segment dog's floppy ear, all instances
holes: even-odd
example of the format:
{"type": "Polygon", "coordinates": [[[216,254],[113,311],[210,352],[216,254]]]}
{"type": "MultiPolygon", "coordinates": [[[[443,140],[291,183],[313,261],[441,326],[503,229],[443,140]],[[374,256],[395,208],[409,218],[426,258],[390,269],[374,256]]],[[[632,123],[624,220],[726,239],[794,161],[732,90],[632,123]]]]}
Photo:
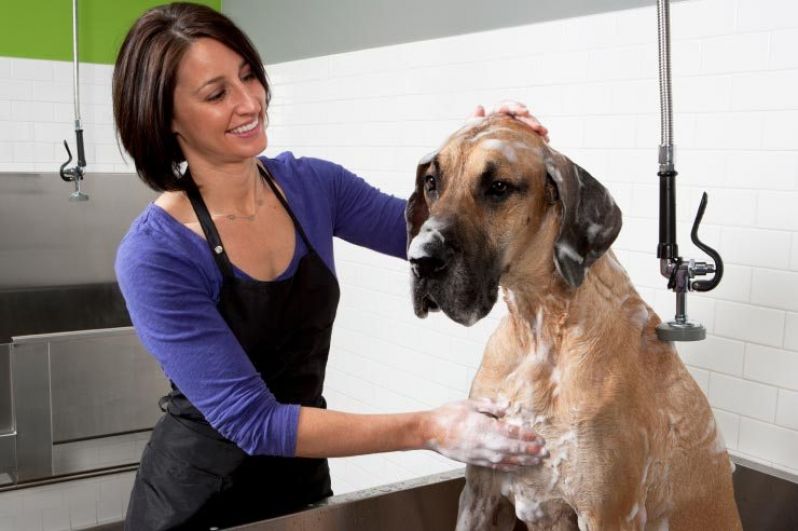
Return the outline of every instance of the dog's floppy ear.
{"type": "Polygon", "coordinates": [[[424,193],[424,180],[428,166],[437,154],[437,150],[424,156],[419,162],[417,169],[415,189],[408,200],[405,211],[405,216],[407,228],[407,246],[409,247],[411,241],[418,233],[420,228],[429,216],[429,212],[424,193]]]}
{"type": "Polygon", "coordinates": [[[587,268],[606,252],[620,232],[622,221],[621,211],[606,188],[581,167],[553,149],[546,147],[544,153],[544,159],[549,179],[554,183],[562,210],[562,218],[560,232],[554,246],[554,261],[558,271],[568,284],[576,288],[582,284],[587,268]]]}

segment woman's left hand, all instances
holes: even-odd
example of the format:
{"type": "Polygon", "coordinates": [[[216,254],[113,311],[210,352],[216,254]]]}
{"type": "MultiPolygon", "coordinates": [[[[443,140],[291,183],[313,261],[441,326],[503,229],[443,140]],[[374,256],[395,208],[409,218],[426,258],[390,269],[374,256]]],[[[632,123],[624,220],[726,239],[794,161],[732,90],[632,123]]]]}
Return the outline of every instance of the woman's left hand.
{"type": "MultiPolygon", "coordinates": [[[[532,115],[527,107],[522,103],[508,100],[498,103],[487,115],[487,116],[498,113],[510,116],[524,123],[543,138],[545,142],[549,143],[548,129],[539,122],[537,118],[532,115]]],[[[486,116],[486,112],[483,106],[479,105],[472,113],[471,118],[477,118],[486,116]]]]}

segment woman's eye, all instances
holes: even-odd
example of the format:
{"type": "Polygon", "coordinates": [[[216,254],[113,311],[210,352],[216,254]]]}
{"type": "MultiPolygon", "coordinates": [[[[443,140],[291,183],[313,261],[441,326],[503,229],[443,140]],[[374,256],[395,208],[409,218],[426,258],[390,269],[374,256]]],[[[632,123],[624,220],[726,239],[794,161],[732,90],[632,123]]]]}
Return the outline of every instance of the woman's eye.
{"type": "Polygon", "coordinates": [[[436,190],[437,189],[437,185],[435,177],[432,175],[427,175],[425,178],[425,185],[426,189],[428,192],[432,192],[436,190]]]}
{"type": "Polygon", "coordinates": [[[207,99],[209,101],[215,101],[219,100],[224,96],[225,92],[223,90],[218,92],[217,92],[210,95],[207,99]]]}
{"type": "Polygon", "coordinates": [[[495,181],[491,183],[491,184],[487,192],[488,195],[497,198],[503,197],[509,192],[511,188],[509,184],[503,181],[495,181]]]}

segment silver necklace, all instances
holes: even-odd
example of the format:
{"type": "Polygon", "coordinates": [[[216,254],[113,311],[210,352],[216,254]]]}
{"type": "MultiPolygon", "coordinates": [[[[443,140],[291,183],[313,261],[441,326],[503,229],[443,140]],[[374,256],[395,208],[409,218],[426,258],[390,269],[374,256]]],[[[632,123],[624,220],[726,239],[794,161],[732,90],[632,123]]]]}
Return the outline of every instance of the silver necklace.
{"type": "MultiPolygon", "coordinates": [[[[211,214],[212,219],[224,218],[231,221],[241,220],[244,221],[254,221],[257,214],[264,202],[262,197],[255,197],[255,209],[253,213],[248,215],[236,214],[211,214]]],[[[260,181],[259,177],[255,182],[256,190],[257,194],[257,189],[258,181],[260,181]]]]}

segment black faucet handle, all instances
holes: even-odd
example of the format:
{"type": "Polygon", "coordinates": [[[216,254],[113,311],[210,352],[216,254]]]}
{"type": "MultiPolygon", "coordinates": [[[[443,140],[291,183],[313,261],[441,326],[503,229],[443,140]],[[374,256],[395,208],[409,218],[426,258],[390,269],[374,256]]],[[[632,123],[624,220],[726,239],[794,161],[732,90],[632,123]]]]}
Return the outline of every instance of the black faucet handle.
{"type": "Polygon", "coordinates": [[[70,182],[74,180],[74,178],[71,174],[70,170],[65,169],[72,160],[72,155],[70,150],[68,144],[67,140],[64,140],[64,146],[67,152],[68,158],[66,162],[61,165],[59,173],[61,177],[64,181],[70,182]]]}
{"type": "Polygon", "coordinates": [[[715,288],[721,281],[723,274],[723,260],[718,252],[701,241],[698,236],[698,229],[706,209],[708,201],[708,194],[704,191],[691,232],[691,239],[696,246],[712,258],[714,262],[714,275],[712,279],[706,280],[696,280],[691,283],[691,288],[696,291],[709,291],[715,288]]]}

